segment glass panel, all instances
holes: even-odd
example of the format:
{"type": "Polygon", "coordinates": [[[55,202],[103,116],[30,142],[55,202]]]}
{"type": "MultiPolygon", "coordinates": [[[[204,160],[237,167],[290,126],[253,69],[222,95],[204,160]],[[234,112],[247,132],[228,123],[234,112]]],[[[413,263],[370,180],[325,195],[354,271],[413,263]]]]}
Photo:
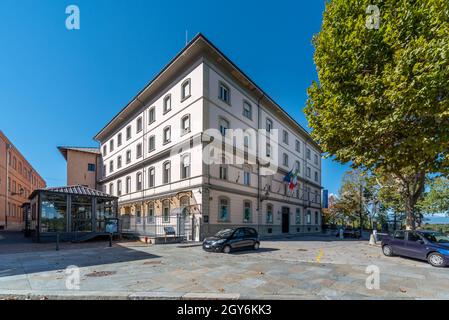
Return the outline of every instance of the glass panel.
{"type": "Polygon", "coordinates": [[[104,199],[97,199],[96,214],[96,231],[99,232],[106,232],[106,220],[111,218],[115,218],[116,217],[115,210],[115,206],[113,201],[111,201],[104,199]]]}
{"type": "Polygon", "coordinates": [[[72,231],[92,232],[92,200],[90,197],[82,196],[72,196],[71,210],[72,220],[72,231]]]}
{"type": "Polygon", "coordinates": [[[66,232],[67,203],[67,197],[64,195],[47,194],[42,196],[41,204],[42,210],[40,222],[40,228],[41,232],[66,232]]]}

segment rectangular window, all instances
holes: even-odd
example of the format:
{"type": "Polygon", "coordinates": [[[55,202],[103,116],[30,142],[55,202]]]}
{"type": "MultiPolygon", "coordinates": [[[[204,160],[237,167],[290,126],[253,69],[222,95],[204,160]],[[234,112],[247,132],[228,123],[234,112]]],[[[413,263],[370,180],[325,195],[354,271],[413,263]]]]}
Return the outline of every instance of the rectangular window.
{"type": "Polygon", "coordinates": [[[121,196],[122,194],[122,184],[121,180],[118,180],[117,183],[117,196],[121,196]]]}
{"type": "Polygon", "coordinates": [[[251,184],[250,177],[251,177],[251,173],[247,171],[245,171],[244,174],[244,184],[248,186],[251,184]]]}
{"type": "Polygon", "coordinates": [[[120,146],[122,145],[122,135],[120,132],[117,137],[117,145],[120,146]]]}
{"type": "Polygon", "coordinates": [[[300,142],[297,140],[296,139],[295,145],[295,149],[298,153],[302,152],[300,150],[300,142]]]}
{"type": "Polygon", "coordinates": [[[131,161],[131,150],[128,150],[126,153],[126,162],[128,165],[131,161]]]}
{"type": "Polygon", "coordinates": [[[109,163],[109,171],[111,174],[114,170],[114,162],[111,160],[109,163]]]}
{"type": "Polygon", "coordinates": [[[126,192],[127,194],[131,193],[131,177],[127,177],[126,180],[126,192]]]}
{"type": "Polygon", "coordinates": [[[311,160],[311,153],[310,149],[307,149],[306,154],[307,159],[310,160],[311,160]]]}
{"type": "Polygon", "coordinates": [[[155,168],[153,167],[149,169],[149,187],[154,187],[155,185],[155,168]]]}
{"type": "Polygon", "coordinates": [[[296,224],[299,225],[301,224],[301,213],[300,208],[296,208],[296,224]]]}
{"type": "Polygon", "coordinates": [[[252,105],[245,101],[244,103],[243,101],[243,116],[244,116],[249,119],[252,119],[252,105]]]}
{"type": "Polygon", "coordinates": [[[307,212],[306,218],[306,222],[307,224],[311,224],[311,212],[309,209],[307,212]]]}
{"type": "Polygon", "coordinates": [[[136,158],[138,158],[142,157],[142,145],[140,142],[138,145],[137,143],[136,150],[136,158]]]}
{"type": "Polygon", "coordinates": [[[229,104],[230,102],[230,92],[229,88],[225,85],[224,84],[220,84],[219,89],[219,99],[229,104]]]}
{"type": "Polygon", "coordinates": [[[122,166],[122,156],[118,156],[117,161],[117,167],[119,170],[122,166]]]}
{"type": "Polygon", "coordinates": [[[225,180],[227,180],[227,167],[222,165],[221,167],[220,165],[220,169],[219,176],[220,174],[220,179],[225,180]]]}
{"type": "Polygon", "coordinates": [[[128,126],[126,129],[126,138],[127,140],[131,139],[131,126],[128,126]]]}
{"type": "Polygon", "coordinates": [[[243,223],[248,223],[252,221],[251,203],[252,202],[246,201],[245,200],[244,204],[243,223]]]}
{"type": "Polygon", "coordinates": [[[309,167],[307,167],[307,177],[310,178],[311,176],[311,168],[309,167]]]}
{"type": "Polygon", "coordinates": [[[136,128],[136,132],[139,133],[141,130],[142,132],[143,126],[142,121],[142,117],[139,117],[137,120],[136,128]]]}
{"type": "Polygon", "coordinates": [[[149,152],[151,152],[155,150],[155,136],[150,136],[149,139],[148,143],[149,147],[149,152]]]}
{"type": "Polygon", "coordinates": [[[156,118],[155,120],[155,107],[151,107],[153,108],[150,108],[148,117],[149,119],[149,124],[153,124],[151,123],[155,122],[156,118]]]}
{"type": "Polygon", "coordinates": [[[318,155],[314,155],[314,162],[317,166],[318,164],[319,161],[318,160],[318,155]]]}
{"type": "Polygon", "coordinates": [[[109,188],[109,193],[110,195],[114,195],[114,187],[113,183],[110,183],[109,188]]]}
{"type": "Polygon", "coordinates": [[[106,156],[107,154],[107,147],[105,144],[103,147],[103,156],[106,156]]]}
{"type": "Polygon", "coordinates": [[[288,145],[289,143],[289,136],[287,131],[285,130],[283,130],[283,142],[288,145]]]}
{"type": "Polygon", "coordinates": [[[164,114],[170,111],[171,109],[171,95],[167,95],[164,99],[163,106],[164,114]]]}
{"type": "Polygon", "coordinates": [[[273,222],[273,209],[272,205],[267,205],[267,209],[266,222],[268,224],[272,224],[273,222]]]}
{"type": "Polygon", "coordinates": [[[318,172],[315,172],[314,175],[314,179],[317,183],[319,179],[318,172]]]}
{"type": "Polygon", "coordinates": [[[297,172],[300,173],[300,162],[298,161],[296,161],[295,166],[297,172]]]}
{"type": "Polygon", "coordinates": [[[171,129],[170,127],[166,127],[163,131],[163,135],[164,143],[165,144],[169,143],[171,140],[171,129]]]}
{"type": "Polygon", "coordinates": [[[137,191],[141,191],[142,189],[142,173],[138,172],[140,173],[137,173],[136,178],[136,189],[137,191]]]}
{"type": "Polygon", "coordinates": [[[191,156],[187,155],[182,158],[181,159],[181,179],[185,179],[190,177],[190,157],[191,156]]]}
{"type": "Polygon", "coordinates": [[[285,152],[283,155],[283,165],[287,167],[289,166],[289,161],[288,156],[285,152]]]}
{"type": "Polygon", "coordinates": [[[96,168],[95,164],[93,164],[89,163],[88,166],[88,171],[91,172],[95,172],[95,168],[96,168]]]}
{"type": "Polygon", "coordinates": [[[229,128],[229,122],[226,120],[222,118],[220,119],[219,120],[219,127],[220,133],[224,136],[225,136],[227,131],[229,128]]]}
{"type": "Polygon", "coordinates": [[[166,184],[170,183],[171,177],[171,166],[170,162],[167,162],[163,164],[163,183],[166,184]]]}
{"type": "Polygon", "coordinates": [[[266,121],[266,130],[267,132],[271,132],[273,128],[273,124],[272,120],[267,118],[266,121]]]}
{"type": "Polygon", "coordinates": [[[227,199],[220,199],[219,202],[219,221],[229,221],[229,203],[227,199]]]}
{"type": "Polygon", "coordinates": [[[110,152],[113,152],[114,148],[114,140],[110,140],[109,146],[110,152]]]}

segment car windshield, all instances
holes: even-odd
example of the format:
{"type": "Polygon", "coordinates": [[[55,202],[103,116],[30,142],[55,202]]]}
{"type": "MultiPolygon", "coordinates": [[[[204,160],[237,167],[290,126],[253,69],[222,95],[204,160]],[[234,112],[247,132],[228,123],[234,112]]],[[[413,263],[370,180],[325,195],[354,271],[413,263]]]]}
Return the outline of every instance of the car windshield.
{"type": "Polygon", "coordinates": [[[449,243],[449,237],[442,233],[440,233],[434,232],[436,233],[423,233],[423,235],[425,238],[431,242],[436,243],[449,243]]]}
{"type": "Polygon", "coordinates": [[[225,229],[220,231],[215,234],[215,237],[222,238],[227,238],[231,236],[234,230],[230,229],[225,229]]]}

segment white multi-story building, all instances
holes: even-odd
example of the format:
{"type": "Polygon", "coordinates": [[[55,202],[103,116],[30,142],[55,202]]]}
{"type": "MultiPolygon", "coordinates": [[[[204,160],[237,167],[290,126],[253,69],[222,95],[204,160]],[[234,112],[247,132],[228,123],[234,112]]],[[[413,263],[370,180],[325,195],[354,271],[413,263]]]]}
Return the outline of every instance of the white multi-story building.
{"type": "Polygon", "coordinates": [[[271,234],[317,232],[321,231],[321,150],[305,130],[208,40],[200,33],[123,109],[94,137],[100,144],[103,160],[103,175],[99,182],[104,191],[119,197],[120,214],[124,217],[130,217],[128,228],[144,233],[159,218],[162,224],[173,225],[172,216],[179,213],[189,215],[194,223],[193,238],[197,240],[222,228],[241,225],[255,227],[261,235],[271,234]],[[261,147],[259,135],[244,140],[244,150],[234,149],[235,153],[239,154],[250,148],[254,150],[255,158],[270,158],[279,165],[273,175],[262,174],[263,168],[261,161],[250,161],[246,164],[209,164],[205,158],[204,147],[208,145],[210,129],[216,129],[224,134],[231,129],[263,129],[275,134],[278,142],[274,148],[266,143],[261,147]],[[290,170],[299,173],[297,185],[292,191],[283,179],[290,170]]]}

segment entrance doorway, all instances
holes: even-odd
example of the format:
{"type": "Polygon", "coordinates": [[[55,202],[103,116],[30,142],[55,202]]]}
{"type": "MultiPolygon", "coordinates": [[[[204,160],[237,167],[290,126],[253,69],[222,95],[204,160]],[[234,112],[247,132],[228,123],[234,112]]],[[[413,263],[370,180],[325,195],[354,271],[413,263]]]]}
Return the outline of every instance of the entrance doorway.
{"type": "Polygon", "coordinates": [[[289,223],[290,211],[288,207],[283,207],[282,210],[282,233],[289,233],[289,223]]]}

